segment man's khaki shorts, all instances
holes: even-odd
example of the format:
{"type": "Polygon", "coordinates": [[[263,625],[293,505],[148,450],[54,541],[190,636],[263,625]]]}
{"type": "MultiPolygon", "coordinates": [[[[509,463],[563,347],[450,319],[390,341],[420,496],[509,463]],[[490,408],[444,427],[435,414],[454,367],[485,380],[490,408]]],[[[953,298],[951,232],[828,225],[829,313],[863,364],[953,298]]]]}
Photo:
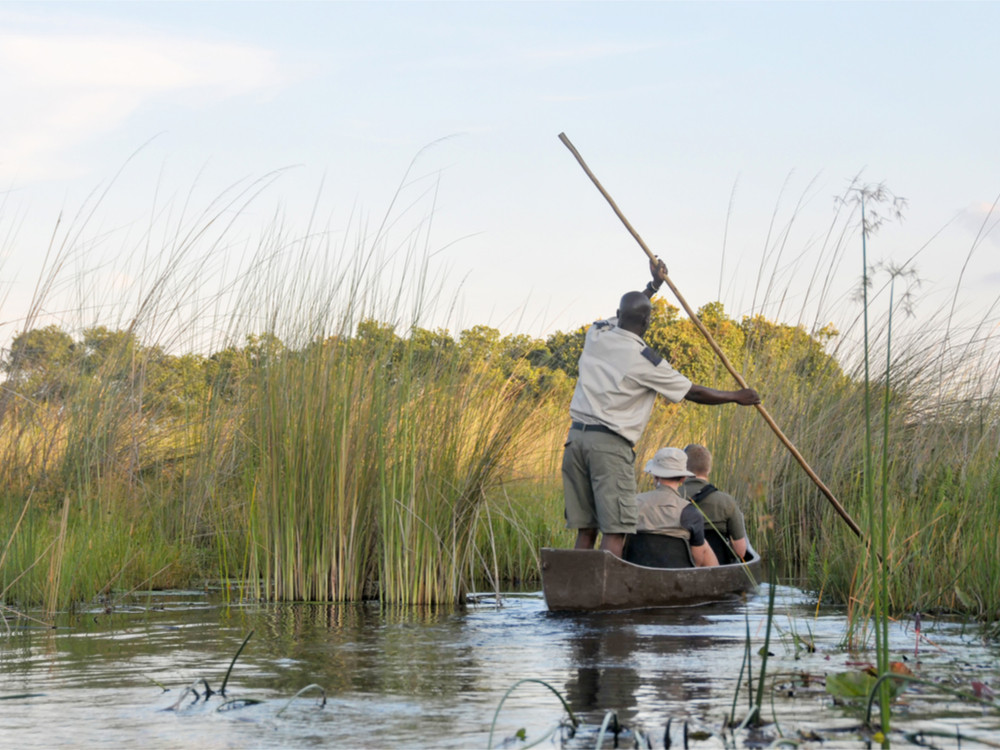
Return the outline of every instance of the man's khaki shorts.
{"type": "Polygon", "coordinates": [[[564,449],[562,468],[567,529],[599,529],[602,533],[613,534],[634,533],[637,519],[636,484],[634,469],[635,454],[631,446],[621,437],[606,433],[591,431],[570,430],[564,449]]]}

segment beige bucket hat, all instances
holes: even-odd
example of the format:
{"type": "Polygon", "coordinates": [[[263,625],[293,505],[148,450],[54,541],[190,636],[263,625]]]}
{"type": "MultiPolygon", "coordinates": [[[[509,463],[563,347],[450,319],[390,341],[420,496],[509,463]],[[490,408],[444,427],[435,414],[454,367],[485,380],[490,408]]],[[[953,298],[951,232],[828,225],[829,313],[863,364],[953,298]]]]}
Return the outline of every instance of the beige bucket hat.
{"type": "Polygon", "coordinates": [[[687,470],[687,455],[682,449],[671,447],[667,447],[659,449],[654,457],[646,463],[645,472],[659,478],[670,479],[695,476],[693,472],[687,470]]]}

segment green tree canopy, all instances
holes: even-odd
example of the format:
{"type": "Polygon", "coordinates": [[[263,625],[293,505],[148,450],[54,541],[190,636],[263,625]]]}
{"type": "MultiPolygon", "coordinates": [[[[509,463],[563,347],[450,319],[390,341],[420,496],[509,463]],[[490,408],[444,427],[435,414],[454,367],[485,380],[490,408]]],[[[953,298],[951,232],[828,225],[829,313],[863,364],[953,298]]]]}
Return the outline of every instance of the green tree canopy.
{"type": "Polygon", "coordinates": [[[14,336],[8,355],[0,362],[0,366],[7,374],[9,384],[17,388],[24,395],[34,400],[46,400],[63,396],[74,381],[77,361],[79,355],[78,348],[72,337],[56,325],[50,325],[43,328],[33,329],[14,336]]]}

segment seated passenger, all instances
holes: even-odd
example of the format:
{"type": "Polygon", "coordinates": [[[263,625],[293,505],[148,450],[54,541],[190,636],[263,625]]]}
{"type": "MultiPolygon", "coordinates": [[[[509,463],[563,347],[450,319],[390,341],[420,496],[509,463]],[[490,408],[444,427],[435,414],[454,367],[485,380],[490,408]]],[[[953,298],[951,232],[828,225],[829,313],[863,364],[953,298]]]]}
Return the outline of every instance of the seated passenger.
{"type": "Polygon", "coordinates": [[[677,537],[688,541],[692,558],[696,566],[702,567],[719,565],[716,555],[706,541],[704,531],[704,519],[699,510],[677,492],[684,478],[694,476],[687,468],[687,455],[678,448],[667,447],[659,450],[646,465],[645,471],[653,476],[656,489],[637,495],[638,517],[636,527],[637,533],[649,533],[677,537]]]}
{"type": "Polygon", "coordinates": [[[687,456],[687,469],[695,475],[683,481],[680,490],[680,494],[694,503],[705,516],[705,530],[713,529],[718,532],[723,541],[728,543],[740,561],[746,559],[747,545],[744,517],[733,496],[719,490],[708,482],[708,478],[712,468],[712,456],[706,447],[690,443],[684,450],[687,456]]]}

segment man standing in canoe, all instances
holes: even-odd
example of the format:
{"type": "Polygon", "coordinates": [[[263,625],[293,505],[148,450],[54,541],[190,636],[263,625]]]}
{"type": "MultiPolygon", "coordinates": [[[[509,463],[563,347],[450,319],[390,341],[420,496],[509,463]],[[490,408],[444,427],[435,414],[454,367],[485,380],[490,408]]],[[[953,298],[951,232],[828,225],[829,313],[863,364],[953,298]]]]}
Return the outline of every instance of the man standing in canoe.
{"type": "Polygon", "coordinates": [[[577,530],[575,549],[592,549],[601,533],[600,548],[621,556],[626,533],[634,533],[637,518],[634,444],[638,441],[649,419],[657,393],[675,403],[685,400],[707,405],[731,403],[754,405],[761,401],[755,390],[722,391],[694,384],[646,345],[642,338],[648,328],[652,310],[651,301],[667,272],[663,262],[650,263],[652,278],[643,292],[631,291],[622,296],[616,317],[594,323],[588,330],[579,363],[579,375],[570,407],[571,427],[565,446],[562,467],[567,528],[577,530]]]}

